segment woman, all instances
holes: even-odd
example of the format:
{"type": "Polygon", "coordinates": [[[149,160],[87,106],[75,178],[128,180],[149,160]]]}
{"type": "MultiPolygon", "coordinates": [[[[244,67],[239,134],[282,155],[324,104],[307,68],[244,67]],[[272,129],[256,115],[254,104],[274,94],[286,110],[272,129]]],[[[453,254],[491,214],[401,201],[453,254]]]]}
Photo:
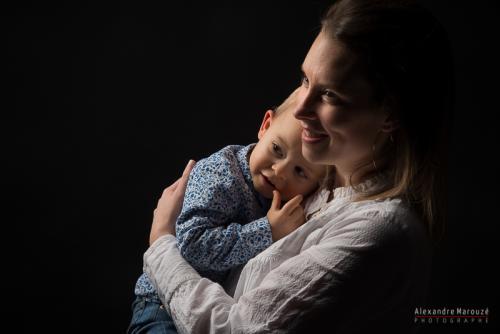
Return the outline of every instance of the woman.
{"type": "Polygon", "coordinates": [[[411,1],[347,0],[338,2],[329,9],[322,22],[322,28],[303,62],[303,78],[298,98],[299,102],[295,115],[303,126],[302,147],[305,158],[314,163],[333,166],[329,181],[306,205],[308,222],[248,262],[238,279],[227,289],[234,292],[233,298],[219,285],[199,276],[180,255],[175,240],[175,221],[180,210],[185,187],[192,163],[188,165],[182,177],[165,191],[155,211],[150,238],[150,247],[144,256],[145,270],[153,280],[180,333],[249,333],[322,331],[339,333],[388,332],[406,333],[414,330],[413,321],[415,307],[424,305],[430,271],[431,237],[439,233],[443,214],[442,196],[443,166],[439,160],[442,156],[452,97],[450,57],[444,30],[428,12],[411,1]]]}

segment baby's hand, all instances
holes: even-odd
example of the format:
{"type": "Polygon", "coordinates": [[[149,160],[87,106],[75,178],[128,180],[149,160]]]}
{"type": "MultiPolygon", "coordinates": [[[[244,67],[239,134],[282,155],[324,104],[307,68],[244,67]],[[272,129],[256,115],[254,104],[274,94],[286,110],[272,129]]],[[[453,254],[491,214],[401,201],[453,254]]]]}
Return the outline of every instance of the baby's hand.
{"type": "Polygon", "coordinates": [[[300,195],[297,195],[280,208],[281,204],[281,196],[279,192],[275,190],[273,193],[273,201],[267,215],[268,220],[271,226],[272,236],[273,241],[277,241],[292,232],[299,227],[305,222],[305,217],[303,207],[300,205],[304,196],[300,195]]]}

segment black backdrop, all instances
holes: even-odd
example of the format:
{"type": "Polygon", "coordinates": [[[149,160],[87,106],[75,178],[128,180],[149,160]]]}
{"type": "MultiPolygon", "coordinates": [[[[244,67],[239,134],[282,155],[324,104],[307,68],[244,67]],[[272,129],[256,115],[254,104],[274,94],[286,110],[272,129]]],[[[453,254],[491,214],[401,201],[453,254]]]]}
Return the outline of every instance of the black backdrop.
{"type": "MultiPolygon", "coordinates": [[[[244,144],[254,141],[264,111],[282,100],[299,83],[299,67],[317,31],[320,13],[326,8],[328,1],[267,2],[231,4],[228,0],[215,3],[174,2],[159,4],[123,1],[112,3],[64,2],[58,3],[26,2],[4,12],[7,17],[7,84],[5,109],[2,114],[4,133],[9,133],[4,166],[17,176],[4,178],[11,199],[16,232],[12,239],[22,248],[13,252],[19,255],[20,270],[11,270],[15,297],[24,332],[77,333],[123,333],[128,324],[135,280],[141,272],[142,255],[146,248],[152,211],[163,188],[177,178],[189,158],[199,159],[228,144],[244,144]]],[[[498,137],[495,120],[497,88],[497,8],[493,1],[458,2],[449,0],[424,2],[438,17],[449,32],[454,51],[458,94],[453,142],[450,148],[450,200],[451,214],[447,237],[437,250],[430,305],[438,307],[490,307],[490,325],[425,325],[424,332],[472,332],[493,328],[498,318],[495,307],[498,296],[496,272],[499,240],[496,213],[498,164],[496,160],[498,137]]]]}

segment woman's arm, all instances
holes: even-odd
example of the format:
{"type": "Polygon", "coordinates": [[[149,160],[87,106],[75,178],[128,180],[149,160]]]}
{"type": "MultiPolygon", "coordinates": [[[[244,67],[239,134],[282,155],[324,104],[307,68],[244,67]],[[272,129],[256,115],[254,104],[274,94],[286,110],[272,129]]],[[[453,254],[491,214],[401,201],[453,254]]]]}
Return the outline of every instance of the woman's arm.
{"type": "MultiPolygon", "coordinates": [[[[145,270],[152,279],[164,304],[169,307],[180,333],[274,333],[287,332],[309,320],[311,325],[318,321],[315,315],[324,313],[327,308],[329,315],[320,320],[327,321],[331,330],[351,326],[357,326],[359,321],[369,324],[370,319],[379,317],[392,308],[396,309],[407,280],[405,242],[394,242],[393,233],[381,228],[377,220],[358,220],[324,237],[319,243],[285,262],[267,275],[258,287],[242,295],[237,301],[226,294],[220,285],[199,276],[180,255],[173,237],[165,236],[152,245],[144,255],[145,270]]],[[[411,311],[404,309],[405,314],[411,315],[411,311]]],[[[394,313],[395,321],[401,318],[394,313]]]]}

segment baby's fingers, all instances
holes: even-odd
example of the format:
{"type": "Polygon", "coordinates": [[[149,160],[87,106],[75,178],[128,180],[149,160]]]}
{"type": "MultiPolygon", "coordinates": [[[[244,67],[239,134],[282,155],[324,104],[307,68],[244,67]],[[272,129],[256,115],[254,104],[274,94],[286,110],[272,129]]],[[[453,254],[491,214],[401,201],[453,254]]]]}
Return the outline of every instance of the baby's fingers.
{"type": "Polygon", "coordinates": [[[281,200],[281,196],[279,192],[280,191],[274,190],[273,193],[273,197],[272,201],[271,208],[275,210],[280,210],[281,200]]]}
{"type": "Polygon", "coordinates": [[[300,203],[302,202],[303,198],[303,196],[301,195],[297,195],[286,203],[283,207],[282,210],[288,213],[289,214],[293,213],[294,210],[298,207],[300,207],[300,203]]]}

